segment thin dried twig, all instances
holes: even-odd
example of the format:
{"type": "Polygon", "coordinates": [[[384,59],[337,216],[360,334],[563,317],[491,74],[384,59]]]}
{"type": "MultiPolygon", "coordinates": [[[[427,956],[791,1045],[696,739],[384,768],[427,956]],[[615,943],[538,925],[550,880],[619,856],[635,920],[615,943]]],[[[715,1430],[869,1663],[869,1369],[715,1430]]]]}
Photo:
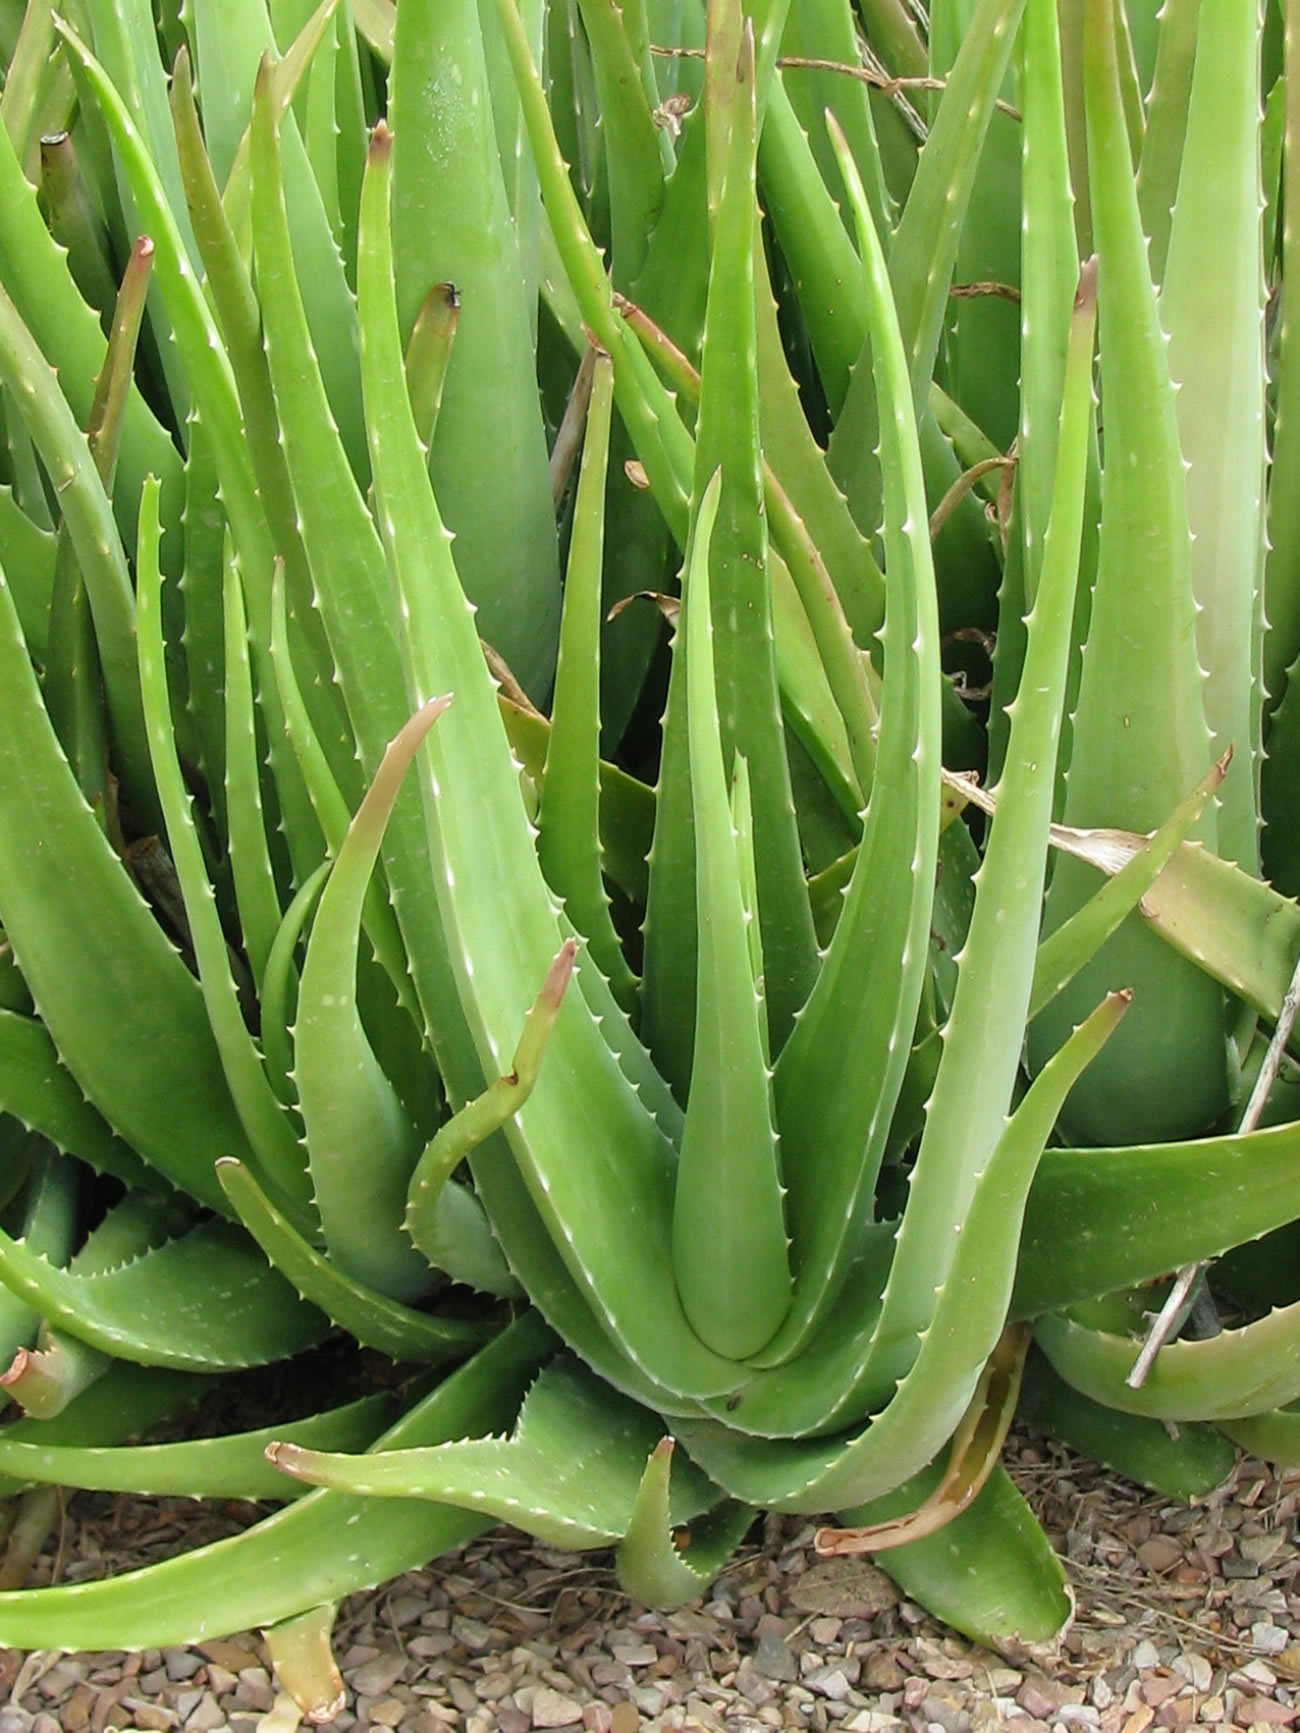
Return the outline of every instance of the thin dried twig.
{"type": "MultiPolygon", "coordinates": [[[[1205,1268],[1205,1260],[1182,1266],[1160,1311],[1152,1321],[1140,1352],[1125,1380],[1128,1386],[1136,1390],[1143,1385],[1160,1350],[1184,1321],[1186,1304],[1205,1268]]],[[[1297,961],[1290,983],[1284,997],[1275,1028],[1239,1127],[1239,1136],[1254,1131],[1276,1077],[1300,1006],[1300,960],[1297,961]]]]}

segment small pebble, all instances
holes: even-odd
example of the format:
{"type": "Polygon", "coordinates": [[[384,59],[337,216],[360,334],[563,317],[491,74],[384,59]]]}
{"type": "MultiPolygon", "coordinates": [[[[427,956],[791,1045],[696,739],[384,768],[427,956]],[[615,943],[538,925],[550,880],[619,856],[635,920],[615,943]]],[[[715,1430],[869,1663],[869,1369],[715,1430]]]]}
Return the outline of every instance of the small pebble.
{"type": "Polygon", "coordinates": [[[760,1636],[754,1657],[754,1663],[758,1671],[767,1679],[779,1682],[794,1682],[799,1676],[798,1665],[790,1646],[783,1638],[770,1632],[765,1632],[760,1636]]]}
{"type": "Polygon", "coordinates": [[[1280,1654],[1286,1649],[1290,1640],[1289,1633],[1281,1627],[1269,1622],[1253,1623],[1250,1628],[1251,1640],[1257,1648],[1268,1654],[1280,1654]]]}
{"type": "Polygon", "coordinates": [[[405,1658],[400,1652],[380,1655],[364,1663],[350,1675],[349,1684],[359,1696],[384,1696],[405,1670],[405,1658]]]}
{"type": "Polygon", "coordinates": [[[1205,1693],[1209,1691],[1212,1682],[1213,1670],[1209,1661],[1205,1656],[1193,1651],[1189,1651],[1181,1655],[1175,1657],[1172,1663],[1173,1668],[1187,1679],[1198,1692],[1205,1693]]]}
{"type": "Polygon", "coordinates": [[[611,1646],[614,1660],[630,1667],[646,1667],[659,1660],[659,1652],[652,1643],[639,1643],[621,1644],[616,1641],[611,1646]]]}
{"type": "Polygon", "coordinates": [[[810,1689],[823,1696],[838,1702],[847,1699],[851,1692],[852,1687],[842,1668],[838,1667],[826,1666],[804,1676],[803,1682],[810,1689]]]}
{"type": "Polygon", "coordinates": [[[465,1617],[457,1617],[452,1620],[451,1628],[452,1634],[460,1644],[472,1654],[482,1653],[492,1645],[493,1634],[491,1627],[476,1619],[465,1617]]]}
{"type": "MultiPolygon", "coordinates": [[[[888,1651],[876,1650],[868,1654],[864,1660],[861,1678],[862,1685],[870,1689],[884,1691],[897,1690],[904,1684],[905,1676],[894,1655],[888,1651]]],[[[1015,1681],[1019,1683],[1019,1674],[1015,1681]]]]}
{"type": "Polygon", "coordinates": [[[549,1686],[538,1687],[532,1701],[531,1710],[532,1727],[540,1729],[561,1727],[582,1720],[582,1705],[572,1698],[564,1695],[549,1686]]]}
{"type": "Polygon", "coordinates": [[[193,1678],[203,1664],[203,1657],[193,1650],[181,1648],[171,1648],[164,1652],[164,1666],[168,1679],[174,1682],[183,1682],[193,1678]]]}
{"type": "Polygon", "coordinates": [[[213,1733],[213,1730],[224,1725],[226,1721],[226,1716],[215,1696],[206,1693],[185,1721],[185,1733],[213,1733]]]}

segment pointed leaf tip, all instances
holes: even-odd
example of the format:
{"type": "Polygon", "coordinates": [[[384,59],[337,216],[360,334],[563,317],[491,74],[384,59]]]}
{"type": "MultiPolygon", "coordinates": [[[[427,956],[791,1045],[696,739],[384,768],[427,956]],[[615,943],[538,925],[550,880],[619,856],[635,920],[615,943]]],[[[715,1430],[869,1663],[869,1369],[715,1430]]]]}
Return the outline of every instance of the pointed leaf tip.
{"type": "Polygon", "coordinates": [[[546,1006],[558,1009],[573,973],[578,947],[575,939],[570,938],[565,941],[550,967],[539,996],[539,1001],[546,1006]]]}
{"type": "Polygon", "coordinates": [[[380,118],[373,127],[370,138],[369,157],[372,164],[383,165],[391,155],[393,135],[391,130],[384,119],[380,118]]]}

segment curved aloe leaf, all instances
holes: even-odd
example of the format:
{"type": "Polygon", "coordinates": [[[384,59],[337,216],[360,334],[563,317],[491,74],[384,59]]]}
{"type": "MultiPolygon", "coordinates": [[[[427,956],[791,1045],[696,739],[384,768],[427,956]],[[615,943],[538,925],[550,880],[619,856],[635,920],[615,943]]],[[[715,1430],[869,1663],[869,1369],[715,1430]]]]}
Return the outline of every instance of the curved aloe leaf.
{"type": "Polygon", "coordinates": [[[268,1363],[320,1342],[328,1329],[322,1315],[302,1302],[239,1231],[226,1222],[210,1221],[121,1268],[82,1277],[54,1267],[0,1230],[0,1281],[38,1310],[51,1325],[108,1354],[181,1370],[222,1370],[268,1363]]]}
{"type": "MultiPolygon", "coordinates": [[[[1270,1020],[1277,1019],[1300,948],[1300,910],[1294,900],[1196,844],[1181,843],[1142,896],[1137,916],[1164,942],[1270,1020]]],[[[1182,821],[1177,811],[1162,830],[1149,837],[1103,828],[1053,827],[1052,843],[1077,860],[1116,878],[1142,859],[1142,875],[1147,872],[1148,851],[1162,854],[1168,836],[1182,821]]],[[[1194,803],[1200,796],[1195,790],[1187,800],[1194,803]]]]}
{"type": "Polygon", "coordinates": [[[12,486],[0,486],[0,561],[13,591],[14,601],[25,636],[34,656],[43,659],[47,640],[49,607],[59,540],[52,531],[34,522],[17,501],[12,486]]]}
{"type": "Polygon", "coordinates": [[[754,1356],[754,1363],[738,1373],[734,1391],[705,1405],[712,1416],[732,1430],[759,1438],[779,1439],[830,1434],[860,1421],[880,1395],[872,1374],[873,1336],[880,1317],[881,1299],[893,1253],[896,1223],[872,1223],[858,1230],[858,1255],[835,1300],[802,1350],[793,1358],[771,1365],[757,1364],[769,1356],[754,1356]]]}
{"type": "MultiPolygon", "coordinates": [[[[1019,413],[1017,378],[1005,361],[1015,350],[1021,310],[1007,293],[969,293],[969,286],[996,284],[1014,292],[1021,290],[1023,245],[1021,172],[1023,127],[1021,121],[997,107],[988,118],[953,263],[954,287],[965,286],[967,292],[950,296],[942,338],[945,387],[1000,451],[1007,450],[1016,435],[1019,413]]],[[[976,9],[970,0],[937,0],[932,7],[928,43],[930,76],[941,79],[951,76],[966,34],[973,28],[976,9]]],[[[1068,291],[1067,277],[1074,262],[1071,249],[1059,263],[1056,285],[1068,291]]],[[[1015,98],[1012,64],[1006,64],[1000,96],[1015,98]]],[[[1019,18],[1011,26],[1015,38],[1022,38],[1019,18]]],[[[1059,310],[1068,316],[1069,300],[1059,310]]]]}
{"type": "MultiPolygon", "coordinates": [[[[1062,87],[1061,54],[1055,0],[1028,0],[1020,37],[1021,106],[1023,111],[1020,404],[1016,446],[1015,527],[1004,565],[994,657],[994,690],[989,722],[990,769],[1001,765],[1007,725],[1004,707],[1019,681],[1024,651],[1024,615],[1036,593],[1050,508],[1072,307],[1078,268],[1062,87]]],[[[1090,565],[1085,555],[1075,614],[1089,587],[1090,565]]],[[[1077,685],[1077,648],[1072,656],[1071,693],[1077,685]]]]}
{"type": "Polygon", "coordinates": [[[100,1172],[111,1174],[128,1186],[159,1185],[162,1177],[124,1141],[116,1136],[61,1062],[48,1031],[37,1018],[0,1008],[0,1111],[13,1116],[28,1129],[37,1131],[62,1152],[76,1155],[100,1172]]]}
{"type": "MultiPolygon", "coordinates": [[[[359,291],[362,307],[363,365],[379,520],[405,625],[408,696],[417,701],[433,692],[455,690],[456,701],[428,742],[429,766],[421,780],[434,885],[462,1007],[484,1075],[498,1074],[526,1007],[523,983],[542,979],[565,935],[542,878],[496,703],[424,466],[406,392],[387,229],[389,134],[376,128],[362,204],[359,291]]],[[[731,1384],[730,1364],[701,1345],[685,1321],[669,1275],[672,1148],[608,1046],[585,1001],[587,990],[566,996],[536,1088],[507,1131],[512,1156],[528,1186],[529,1199],[604,1330],[641,1371],[668,1386],[717,1393],[731,1384]],[[629,1237],[618,1226],[633,1211],[639,1230],[629,1237]]],[[[520,1262],[495,1203],[479,1187],[514,1267],[520,1262]]],[[[476,1175],[502,1158],[491,1149],[473,1160],[476,1175]]],[[[523,1227],[521,1200],[499,1200],[523,1227]]],[[[611,996],[607,1019],[621,1019],[611,996]]]]}
{"type": "Polygon", "coordinates": [[[282,919],[263,809],[256,716],[242,584],[233,543],[228,533],[223,537],[222,588],[225,800],[230,865],[244,946],[259,994],[266,977],[268,963],[282,919]]]}
{"type": "Polygon", "coordinates": [[[1140,1388],[1133,1388],[1127,1381],[1141,1345],[1140,1339],[1090,1328],[1056,1312],[1036,1319],[1035,1338],[1061,1378],[1093,1399],[1123,1412],[1172,1421],[1229,1419],[1266,1413],[1300,1398],[1300,1366],[1296,1349],[1300,1341],[1300,1304],[1277,1309],[1266,1317],[1203,1340],[1185,1340],[1164,1344],[1140,1388]]]}
{"type": "MultiPolygon", "coordinates": [[[[43,1146],[35,1135],[19,1131],[11,1120],[0,1126],[6,1168],[11,1178],[18,1177],[18,1193],[10,1202],[4,1218],[11,1228],[19,1231],[34,1254],[59,1266],[65,1264],[75,1245],[82,1173],[77,1164],[43,1146]]],[[[0,1355],[7,1362],[35,1341],[43,1319],[26,1297],[5,1288],[0,1289],[0,1355]]]]}
{"type": "Polygon", "coordinates": [[[1009,1325],[990,1359],[951,1443],[947,1464],[937,1485],[915,1509],[865,1526],[825,1528],[818,1531],[813,1545],[820,1556],[879,1552],[909,1545],[939,1531],[963,1513],[982,1490],[998,1464],[1001,1450],[1015,1414],[1030,1334],[1025,1325],[1009,1325]]]}
{"type": "Polygon", "coordinates": [[[67,533],[75,553],[89,599],[118,760],[129,794],[151,818],[157,811],[145,742],[139,691],[130,670],[134,651],[134,604],[125,554],[108,498],[88,446],[46,358],[6,291],[0,288],[0,382],[6,387],[9,403],[19,409],[58,492],[67,533]]]}
{"type": "Polygon", "coordinates": [[[482,24],[474,0],[440,0],[440,4],[400,9],[394,41],[389,116],[393,129],[393,250],[400,323],[406,337],[432,281],[453,279],[464,300],[429,464],[444,518],[457,540],[457,565],[466,592],[479,609],[478,627],[536,701],[546,697],[552,675],[560,612],[558,553],[533,359],[529,312],[521,287],[522,260],[506,197],[489,101],[468,102],[464,89],[487,93],[482,24]]]}
{"type": "Polygon", "coordinates": [[[1300,1463],[1300,1412],[1293,1406],[1244,1418],[1221,1421],[1220,1426],[1227,1439],[1252,1455],[1278,1466],[1293,1467],[1300,1463]]]}
{"type": "Polygon", "coordinates": [[[1154,70],[1146,108],[1146,126],[1136,180],[1143,230],[1148,237],[1152,276],[1158,283],[1164,279],[1173,211],[1178,189],[1188,122],[1188,107],[1197,55],[1197,29],[1201,0],[1174,0],[1162,7],[1154,70]]]}
{"type": "Polygon", "coordinates": [[[616,282],[629,283],[638,275],[664,197],[665,171],[673,165],[666,132],[654,122],[651,97],[634,45],[631,24],[639,8],[618,8],[587,0],[579,7],[591,57],[609,188],[612,267],[616,282]]]}
{"type": "Polygon", "coordinates": [[[300,1444],[323,1449],[348,1450],[368,1448],[393,1410],[392,1396],[373,1395],[297,1422],[214,1438],[153,1445],[100,1446],[60,1445],[17,1439],[9,1427],[0,1438],[0,1472],[16,1481],[153,1496],[274,1500],[294,1494],[266,1460],[265,1447],[277,1437],[290,1436],[300,1444]]]}
{"type": "MultiPolygon", "coordinates": [[[[145,1643],[164,1647],[285,1619],[418,1566],[473,1537],[488,1525],[475,1514],[424,1503],[359,1499],[318,1492],[238,1535],[116,1579],[0,1594],[0,1641],[20,1647],[103,1648],[145,1643]]],[[[537,1315],[531,1312],[411,1410],[374,1444],[373,1451],[429,1444],[509,1424],[525,1384],[553,1342],[537,1315]]]]}
{"type": "Polygon", "coordinates": [[[694,827],[698,937],[696,1010],[691,1084],[677,1172],[673,1221],[673,1261],[676,1284],[687,1316],[703,1341],[730,1357],[741,1358],[764,1347],[784,1319],[790,1295],[786,1234],[763,1016],[750,947],[738,839],[731,811],[715,680],[710,561],[724,478],[719,469],[704,492],[696,519],[686,584],[687,720],[694,827]]]}
{"type": "MultiPolygon", "coordinates": [[[[872,792],[844,911],[808,1003],[776,1067],[775,1090],[797,1282],[794,1316],[765,1358],[783,1357],[798,1349],[838,1292],[857,1247],[852,1228],[874,1183],[908,1054],[926,963],[938,840],[940,746],[938,624],[918,451],[906,431],[906,384],[896,376],[886,381],[890,349],[878,339],[881,398],[897,414],[896,435],[882,444],[881,461],[885,479],[888,599],[884,642],[892,677],[884,683],[872,792]],[[882,968],[890,976],[889,990],[880,992],[882,968]]],[[[831,127],[867,257],[871,221],[863,189],[837,126],[831,127]]],[[[876,318],[885,320],[883,268],[867,288],[876,318]]]]}
{"type": "Polygon", "coordinates": [[[1294,1219],[1300,1211],[1300,1181],[1297,1177],[1300,1131],[1288,1124],[1252,1133],[1197,1141],[1111,1149],[1058,1149],[1045,1152],[1027,1206],[1011,1315],[1024,1318],[1148,1281],[1183,1264],[1211,1258],[1294,1219]]]}
{"type": "Polygon", "coordinates": [[[137,592],[139,677],[153,771],[183,898],[205,1006],[236,1108],[261,1167],[287,1196],[306,1204],[308,1193],[304,1163],[294,1132],[267,1078],[261,1059],[244,1021],[227,955],[227,948],[174,742],[166,675],[162,614],[162,577],[158,562],[160,535],[157,483],[146,482],[142,495],[137,558],[137,592]]]}
{"type": "Polygon", "coordinates": [[[577,949],[576,940],[568,939],[562,946],[525,1021],[524,1030],[508,1070],[488,1085],[483,1094],[460,1109],[437,1132],[421,1156],[410,1181],[404,1225],[417,1247],[434,1261],[431,1248],[447,1235],[447,1225],[440,1211],[447,1184],[459,1163],[501,1128],[522,1108],[535,1086],[545,1050],[573,970],[577,949]]]}
{"type": "MultiPolygon", "coordinates": [[[[948,292],[963,224],[979,164],[983,142],[1014,47],[1025,0],[979,0],[953,66],[889,252],[889,271],[896,298],[908,369],[919,414],[929,382],[948,305],[948,292]]],[[[858,523],[873,531],[879,518],[880,475],[872,454],[876,433],[886,425],[872,402],[871,369],[856,365],[831,447],[831,466],[847,490],[858,523]]]]}
{"type": "MultiPolygon", "coordinates": [[[[1061,1634],[1073,1614],[1073,1603],[1062,1562],[1005,1470],[999,1464],[972,1505],[937,1533],[882,1555],[882,1565],[904,1590],[948,1624],[986,1646],[1016,1651],[1020,1645],[1048,1645],[1061,1634]]],[[[882,1520],[922,1498],[942,1470],[937,1466],[882,1501],[840,1514],[843,1521],[882,1520]]]]}
{"type": "MultiPolygon", "coordinates": [[[[357,477],[364,483],[367,477],[366,450],[357,388],[356,311],[322,197],[289,105],[322,20],[318,14],[281,62],[270,67],[277,110],[284,118],[284,179],[303,298],[335,421],[357,477]]],[[[203,92],[205,129],[213,112],[209,137],[217,180],[225,187],[224,199],[231,226],[246,246],[250,147],[245,130],[262,59],[276,54],[265,0],[199,0],[194,9],[194,47],[198,81],[203,92]]]]}
{"type": "MultiPolygon", "coordinates": [[[[64,1411],[73,1400],[105,1375],[113,1361],[107,1354],[43,1323],[34,1349],[21,1351],[0,1381],[15,1402],[34,1418],[49,1419],[64,1411]]],[[[109,1273],[147,1254],[192,1224],[192,1212],[181,1199],[144,1191],[129,1192],[114,1205],[68,1263],[68,1274],[79,1278],[109,1273]]]]}
{"type": "Polygon", "coordinates": [[[1029,1014],[1031,1019],[1081,969],[1132,910],[1140,906],[1222,782],[1228,764],[1221,760],[1119,870],[1071,917],[1041,942],[1037,954],[1029,1014]]]}
{"type": "Polygon", "coordinates": [[[302,971],[294,1033],[294,1076],[305,1127],[312,1185],[330,1255],[343,1273],[395,1299],[409,1300],[427,1288],[431,1277],[427,1265],[403,1239],[400,1229],[408,1185],[419,1147],[418,1135],[379,1064],[360,1020],[356,995],[358,940],[366,889],[378,857],[382,833],[404,775],[425,735],[447,708],[449,698],[430,699],[395,738],[347,834],[320,899],[302,971]]]}
{"type": "MultiPolygon", "coordinates": [[[[1019,1424],[1045,1434],[1139,1484],[1169,1496],[1190,1500],[1204,1496],[1231,1474],[1237,1457],[1229,1438],[1234,1437],[1248,1449],[1256,1448],[1233,1428],[1229,1437],[1215,1427],[1186,1421],[1172,1428],[1155,1419],[1125,1414],[1090,1399],[1063,1381],[1040,1352],[1033,1352],[1026,1370],[1017,1416],[1019,1424]]],[[[1258,1443],[1265,1443],[1269,1416],[1257,1421],[1239,1421],[1236,1428],[1261,1427],[1258,1443]]],[[[1271,1451],[1258,1451],[1270,1461],[1279,1460],[1271,1451]]]]}
{"type": "MultiPolygon", "coordinates": [[[[317,833],[306,796],[285,739],[269,663],[269,590],[275,550],[259,497],[228,354],[188,258],[185,242],[152,162],[120,96],[100,64],[65,24],[60,27],[66,50],[82,70],[129,175],[140,218],[154,243],[154,279],[165,299],[176,342],[184,358],[188,385],[211,442],[231,529],[247,580],[254,652],[259,659],[259,693],[266,715],[268,740],[288,841],[296,869],[305,875],[315,863],[317,833]]],[[[318,720],[322,736],[333,743],[339,758],[350,760],[351,751],[338,732],[340,718],[328,680],[312,687],[325,708],[318,720]]]]}
{"type": "Polygon", "coordinates": [[[911,1333],[927,1331],[943,1283],[934,1264],[965,1219],[1002,1129],[1019,1067],[1022,1019],[1030,995],[1052,802],[1081,534],[1095,308],[1093,276],[1085,271],[1076,301],[1057,475],[1039,590],[1031,616],[1024,672],[1015,703],[1006,761],[999,787],[1005,804],[988,840],[939,1064],[879,1328],[897,1354],[911,1333]]]}
{"type": "MultiPolygon", "coordinates": [[[[1142,236],[1121,99],[1112,0],[1087,0],[1085,68],[1093,225],[1100,259],[1100,346],[1106,441],[1099,561],[1075,719],[1064,815],[1071,825],[1113,824],[1144,832],[1161,822],[1200,776],[1210,756],[1198,660],[1185,475],[1168,363],[1142,236]]],[[[1066,1120],[1076,1136],[1095,1142],[1194,1134],[1214,1122],[1228,1102],[1222,989],[1194,967],[1165,954],[1132,916],[1030,1030],[1030,1061],[1035,1066],[1104,988],[1129,986],[1137,990],[1133,1018],[1071,1097],[1066,1120]]],[[[1086,869],[1069,860],[1058,863],[1046,900],[1046,929],[1051,932],[1079,907],[1093,888],[1086,869]]],[[[1206,812],[1201,829],[1208,846],[1214,845],[1213,812],[1206,812]]]]}
{"type": "Polygon", "coordinates": [[[1025,1196],[1066,1090],[1104,1043],[1127,1006],[1118,994],[1095,1010],[1030,1088],[981,1171],[962,1225],[952,1235],[955,1245],[920,1343],[890,1325],[890,1291],[903,1249],[901,1235],[873,1339],[875,1388],[863,1404],[879,1411],[865,1429],[848,1439],[781,1442],[743,1438],[712,1422],[678,1421],[678,1435],[706,1472],[735,1496],[753,1503],[807,1512],[883,1496],[920,1471],[956,1429],[1005,1326],[1025,1196]]]}
{"type": "MultiPolygon", "coordinates": [[[[105,339],[98,321],[75,288],[66,261],[41,217],[34,188],[23,174],[7,130],[0,127],[0,205],[6,213],[0,240],[0,277],[44,356],[56,360],[75,420],[84,426],[105,352],[105,339]]],[[[165,520],[170,527],[179,517],[182,489],[181,462],[171,435],[162,427],[133,386],[126,406],[113,509],[123,535],[131,535],[138,517],[140,488],[146,475],[153,474],[162,481],[165,520]]],[[[174,550],[166,562],[172,570],[174,550]]]]}
{"type": "MultiPolygon", "coordinates": [[[[46,706],[87,799],[106,826],[110,823],[110,793],[104,702],[92,607],[66,525],[61,526],[50,597],[43,685],[46,706]]],[[[111,492],[121,426],[144,309],[153,250],[147,237],[141,237],[132,249],[115,299],[109,345],[86,429],[87,444],[105,489],[111,492]]]]}
{"type": "Polygon", "coordinates": [[[605,487],[612,407],[613,374],[608,357],[596,355],[567,569],[558,662],[538,821],[538,854],[546,881],[564,900],[567,914],[586,939],[593,961],[609,978],[614,995],[630,1013],[637,986],[611,919],[609,900],[601,875],[602,859],[599,820],[599,774],[600,580],[605,533],[605,487]]]}
{"type": "Polygon", "coordinates": [[[199,988],[128,877],[84,800],[48,721],[7,585],[0,579],[0,686],[6,694],[6,724],[0,732],[0,917],[59,1057],[114,1132],[174,1183],[220,1210],[226,1207],[211,1166],[219,1154],[248,1151],[248,1140],[235,1110],[199,988]],[[103,1016],[103,1004],[131,1008],[131,1017],[103,1016]],[[88,979],[98,983],[93,1001],[84,988],[88,979]],[[178,1099],[187,1103],[184,1116],[174,1111],[178,1099]]]}
{"type": "Polygon", "coordinates": [[[755,1513],[749,1506],[727,1502],[684,1525],[673,1528],[671,1498],[671,1474],[674,1451],[673,1439],[664,1437],[649,1456],[630,1517],[614,1558],[621,1590],[640,1604],[666,1610],[701,1598],[754,1523],[755,1513]]]}
{"type": "Polygon", "coordinates": [[[490,1321],[446,1319],[407,1307],[345,1274],[305,1240],[259,1186],[246,1166],[230,1158],[217,1163],[218,1178],[242,1222],[265,1252],[269,1261],[303,1297],[363,1345],[389,1354],[394,1360],[433,1364],[459,1356],[483,1344],[496,1332],[490,1321]]]}
{"type": "MultiPolygon", "coordinates": [[[[1215,757],[1234,747],[1233,765],[1216,803],[1217,852],[1249,871],[1258,872],[1261,690],[1258,675],[1261,649],[1266,450],[1264,297],[1261,246],[1259,51],[1262,7],[1247,0],[1200,0],[1195,70],[1160,304],[1186,479],[1191,579],[1205,716],[1215,757]],[[1206,259],[1222,260],[1221,268],[1206,271],[1206,259]]],[[[1107,412],[1108,440],[1114,418],[1107,412]]]]}
{"type": "MultiPolygon", "coordinates": [[[[311,1483],[368,1496],[429,1499],[460,1504],[523,1528],[548,1544],[574,1550],[598,1548],[624,1536],[634,1511],[647,1459],[658,1443],[661,1427],[655,1415],[610,1393],[590,1372],[566,1357],[545,1368],[527,1394],[512,1434],[506,1438],[470,1439],[420,1449],[390,1450],[366,1457],[342,1456],[279,1442],[268,1447],[268,1457],[280,1470],[311,1483]]],[[[684,1464],[673,1481],[672,1521],[688,1521],[718,1501],[717,1491],[699,1471],[684,1464]]]]}
{"type": "MultiPolygon", "coordinates": [[[[269,86],[264,84],[254,105],[251,155],[253,228],[258,278],[262,290],[268,359],[287,463],[315,594],[356,738],[364,777],[373,777],[391,740],[408,718],[381,543],[334,424],[305,314],[292,253],[269,86]]],[[[428,863],[418,798],[413,786],[400,793],[385,833],[382,852],[389,892],[402,934],[416,992],[439,1064],[455,1094],[472,1094],[478,1085],[455,1011],[455,990],[436,916],[427,893],[428,863]]]]}
{"type": "MultiPolygon", "coordinates": [[[[753,39],[742,32],[739,7],[718,8],[719,17],[734,12],[725,30],[713,25],[707,61],[711,200],[716,198],[693,482],[692,545],[705,488],[719,466],[723,475],[709,571],[724,774],[737,750],[746,754],[755,806],[759,907],[767,969],[767,1014],[773,1053],[779,1052],[815,978],[815,942],[799,851],[777,688],[758,420],[754,283],[756,94],[753,39]]],[[[646,917],[642,1028],[659,1068],[684,1099],[692,1068],[697,918],[692,815],[686,792],[693,784],[687,663],[675,657],[669,692],[646,917]]]]}

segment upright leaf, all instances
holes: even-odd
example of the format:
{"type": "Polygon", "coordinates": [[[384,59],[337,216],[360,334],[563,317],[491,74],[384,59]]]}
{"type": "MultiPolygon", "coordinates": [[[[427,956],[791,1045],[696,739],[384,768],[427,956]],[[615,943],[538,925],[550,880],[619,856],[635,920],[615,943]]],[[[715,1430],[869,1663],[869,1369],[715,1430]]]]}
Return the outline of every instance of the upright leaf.
{"type": "MultiPolygon", "coordinates": [[[[1197,649],[1186,482],[1165,345],[1146,259],[1119,85],[1118,54],[1111,0],[1087,0],[1085,44],[1093,231],[1098,245],[1101,372],[1105,427],[1101,544],[1075,722],[1064,817],[1072,826],[1112,825],[1143,832],[1154,829],[1200,779],[1211,756],[1197,649]]],[[[1091,963],[1035,1022],[1030,1032],[1030,1062],[1040,1065],[1105,987],[1133,987],[1135,1006],[1123,1029],[1071,1095],[1066,1121],[1083,1140],[1105,1142],[1195,1133],[1221,1114],[1227,1099],[1223,994],[1217,985],[1195,967],[1169,955],[1134,914],[1091,963]]],[[[1075,860],[1060,861],[1047,897],[1047,929],[1060,925],[1096,887],[1092,873],[1075,860]]],[[[1213,842],[1213,813],[1206,813],[1201,835],[1213,842]]]]}

